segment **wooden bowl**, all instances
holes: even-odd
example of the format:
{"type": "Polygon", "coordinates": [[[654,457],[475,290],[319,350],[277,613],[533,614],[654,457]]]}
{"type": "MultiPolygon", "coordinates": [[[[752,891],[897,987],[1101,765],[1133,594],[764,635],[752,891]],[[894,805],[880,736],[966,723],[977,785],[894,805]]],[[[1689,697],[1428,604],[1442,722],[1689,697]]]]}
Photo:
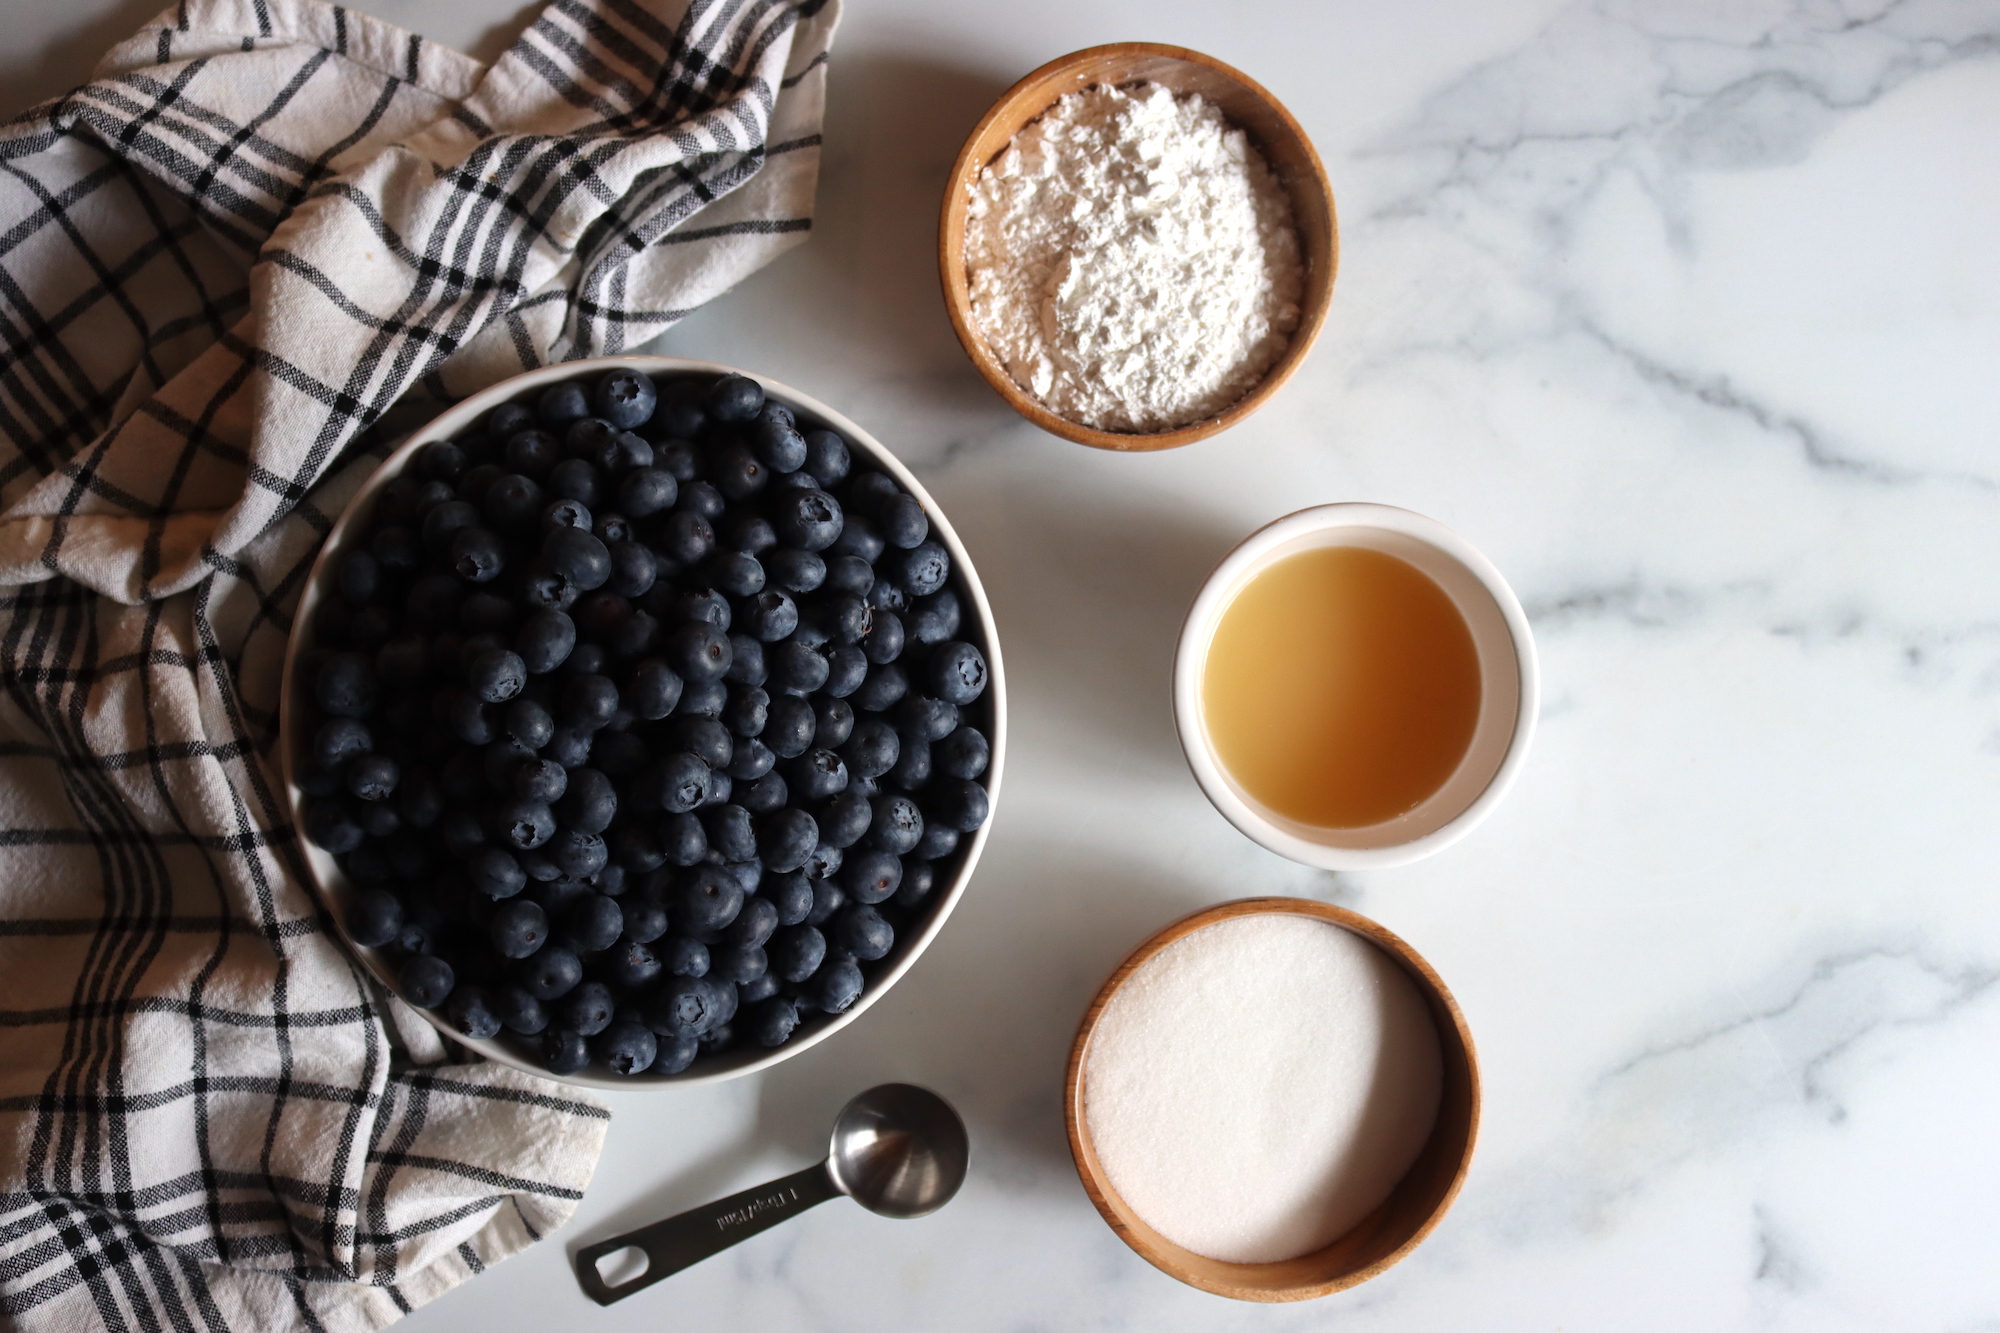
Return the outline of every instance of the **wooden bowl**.
{"type": "Polygon", "coordinates": [[[1459,1008],[1437,973],[1404,941],[1375,922],[1338,907],[1305,899],[1266,897],[1233,901],[1190,915],[1162,929],[1127,957],[1101,988],[1085,1014],[1070,1052],[1065,1089],[1065,1116],[1073,1157],[1086,1192],[1111,1228],[1143,1258],[1172,1277],[1208,1292],[1240,1300],[1278,1302],[1312,1299],[1351,1287],[1381,1273],[1415,1248],[1441,1220],[1462,1186],[1475,1146],[1481,1097],[1477,1060],[1471,1036],[1459,1008]],[[1200,1256],[1168,1240],[1139,1218],[1112,1188],[1094,1151],[1085,1117],[1083,1079],[1089,1044],[1106,1007],[1127,979],[1165,947],[1202,928],[1239,916],[1270,913],[1301,915],[1338,925],[1372,942],[1404,968],[1427,1003],[1436,1026],[1444,1068],[1437,1122],[1416,1160],[1382,1205],[1340,1238],[1314,1253],[1271,1263],[1232,1263],[1200,1256]]]}
{"type": "Polygon", "coordinates": [[[1052,434],[1093,447],[1126,451],[1147,451],[1181,446],[1228,429],[1260,408],[1298,368],[1318,335],[1328,308],[1339,256],[1333,196],[1323,167],[1303,129],[1266,89],[1230,66],[1190,49],[1147,43],[1115,43],[1070,53],[1034,71],[1006,92],[974,128],[953,168],[944,194],[939,238],[939,265],[946,306],[958,338],[985,379],[1021,415],[1052,434]],[[1244,130],[1288,191],[1305,272],[1299,321],[1286,350],[1255,387],[1216,416],[1168,430],[1149,433],[1104,432],[1058,417],[1021,388],[989,349],[972,321],[964,251],[968,191],[982,170],[1007,147],[1014,135],[1065,95],[1097,84],[1122,85],[1139,82],[1157,83],[1181,95],[1197,93],[1216,105],[1234,125],[1244,130]]]}

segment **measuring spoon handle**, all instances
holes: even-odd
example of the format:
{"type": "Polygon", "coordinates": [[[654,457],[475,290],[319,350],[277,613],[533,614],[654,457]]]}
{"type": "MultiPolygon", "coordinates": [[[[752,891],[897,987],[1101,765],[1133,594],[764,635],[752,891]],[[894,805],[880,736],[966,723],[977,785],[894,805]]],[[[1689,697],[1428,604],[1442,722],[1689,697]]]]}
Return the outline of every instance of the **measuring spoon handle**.
{"type": "Polygon", "coordinates": [[[840,1194],[824,1161],[799,1172],[692,1209],[653,1224],[581,1248],[575,1255],[576,1275],[586,1295],[606,1306],[840,1194]],[[614,1286],[605,1282],[597,1268],[598,1259],[627,1247],[638,1247],[649,1261],[643,1274],[614,1286]]]}

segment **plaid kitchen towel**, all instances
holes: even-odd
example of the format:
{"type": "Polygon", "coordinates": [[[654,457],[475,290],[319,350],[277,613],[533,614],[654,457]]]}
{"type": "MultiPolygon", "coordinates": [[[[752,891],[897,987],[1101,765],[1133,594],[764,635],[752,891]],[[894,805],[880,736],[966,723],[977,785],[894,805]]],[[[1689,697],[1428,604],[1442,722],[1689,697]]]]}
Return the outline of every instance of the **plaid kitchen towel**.
{"type": "Polygon", "coordinates": [[[396,418],[528,366],[632,347],[801,239],[809,227],[834,0],[556,0],[491,68],[363,15],[312,0],[187,0],[110,53],[90,84],[0,126],[0,877],[0,1325],[20,1329],[375,1329],[561,1224],[591,1176],[608,1119],[599,1101],[515,1071],[458,1057],[339,948],[309,891],[273,764],[280,663],[300,584],[331,521],[390,445],[396,418]]]}

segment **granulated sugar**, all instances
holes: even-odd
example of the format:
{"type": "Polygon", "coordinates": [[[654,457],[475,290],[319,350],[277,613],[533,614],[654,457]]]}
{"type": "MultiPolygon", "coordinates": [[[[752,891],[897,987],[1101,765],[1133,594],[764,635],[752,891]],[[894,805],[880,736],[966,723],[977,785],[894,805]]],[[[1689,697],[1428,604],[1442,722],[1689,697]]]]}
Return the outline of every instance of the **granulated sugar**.
{"type": "Polygon", "coordinates": [[[1150,433],[1214,416],[1255,386],[1283,352],[1298,321],[1303,274],[1288,196],[1254,147],[1205,99],[1142,83],[1129,89],[1095,86],[1067,96],[1019,133],[970,188],[965,251],[973,321],[1014,380],[1058,416],[1101,430],[1150,433]]]}
{"type": "Polygon", "coordinates": [[[1439,1039],[1423,997],[1400,965],[1371,943],[1333,924],[1296,915],[1262,914],[1233,918],[1201,929],[1162,950],[1126,981],[1104,1012],[1090,1042],[1084,1081],[1085,1116],[1093,1146],[1111,1185],[1135,1212],[1168,1239],[1200,1255],[1231,1262],[1270,1262],[1310,1253],[1337,1239],[1381,1203],[1416,1158],[1437,1117],[1443,1075],[1439,1039]]]}

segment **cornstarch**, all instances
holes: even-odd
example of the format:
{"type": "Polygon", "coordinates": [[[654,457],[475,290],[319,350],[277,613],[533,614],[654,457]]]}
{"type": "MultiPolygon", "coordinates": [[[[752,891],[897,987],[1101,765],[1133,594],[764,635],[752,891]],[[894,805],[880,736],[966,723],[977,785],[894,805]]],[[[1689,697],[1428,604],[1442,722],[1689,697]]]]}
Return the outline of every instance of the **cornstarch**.
{"type": "Polygon", "coordinates": [[[1129,89],[1096,86],[1068,95],[1019,133],[969,190],[966,249],[973,322],[1017,384],[1060,417],[1100,430],[1153,433],[1219,414],[1257,384],[1283,352],[1298,321],[1303,272],[1288,196],[1261,156],[1211,102],[1141,83],[1129,89]]]}
{"type": "Polygon", "coordinates": [[[1084,1080],[1084,1114],[1093,1146],[1112,1187],[1138,1215],[1168,1239],[1198,1254],[1229,1262],[1271,1262],[1310,1253],[1342,1236],[1383,1201],[1415,1160],[1437,1120],[1443,1064],[1437,1032],[1422,996],[1402,968],[1374,944],[1333,924],[1298,916],[1267,914],[1234,918],[1203,928],[1164,948],[1127,980],[1106,1008],[1090,1041],[1084,1080]]]}

